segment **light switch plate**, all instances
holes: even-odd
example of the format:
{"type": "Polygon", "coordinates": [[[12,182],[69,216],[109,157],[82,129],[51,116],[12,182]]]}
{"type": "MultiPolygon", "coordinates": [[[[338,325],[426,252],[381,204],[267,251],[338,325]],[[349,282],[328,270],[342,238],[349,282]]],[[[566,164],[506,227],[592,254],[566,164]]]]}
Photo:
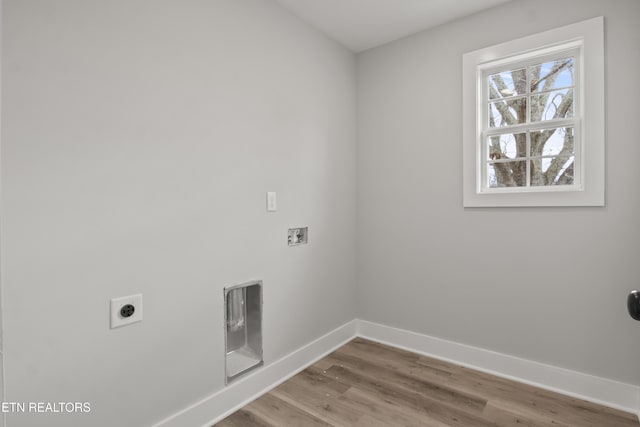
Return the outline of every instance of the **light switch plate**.
{"type": "Polygon", "coordinates": [[[112,329],[142,321],[143,317],[142,294],[138,294],[111,299],[110,304],[110,328],[112,329]]]}
{"type": "Polygon", "coordinates": [[[277,199],[276,192],[267,192],[267,211],[269,212],[273,212],[277,211],[277,199]]]}

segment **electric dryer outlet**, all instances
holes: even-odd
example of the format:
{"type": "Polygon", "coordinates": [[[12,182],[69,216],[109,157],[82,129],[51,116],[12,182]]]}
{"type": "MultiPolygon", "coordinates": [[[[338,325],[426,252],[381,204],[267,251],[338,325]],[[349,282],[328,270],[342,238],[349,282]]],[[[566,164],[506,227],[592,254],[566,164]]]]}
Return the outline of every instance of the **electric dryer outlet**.
{"type": "Polygon", "coordinates": [[[142,294],[138,294],[111,299],[110,308],[110,328],[112,329],[142,321],[143,315],[142,294]]]}

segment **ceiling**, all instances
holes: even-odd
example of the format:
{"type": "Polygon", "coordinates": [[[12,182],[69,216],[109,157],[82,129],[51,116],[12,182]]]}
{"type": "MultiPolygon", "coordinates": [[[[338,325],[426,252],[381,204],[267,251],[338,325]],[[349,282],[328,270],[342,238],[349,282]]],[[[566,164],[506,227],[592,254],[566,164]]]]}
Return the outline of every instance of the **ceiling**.
{"type": "Polygon", "coordinates": [[[354,52],[360,52],[418,32],[477,12],[511,0],[276,0],[295,14],[333,39],[344,45],[354,52]]]}

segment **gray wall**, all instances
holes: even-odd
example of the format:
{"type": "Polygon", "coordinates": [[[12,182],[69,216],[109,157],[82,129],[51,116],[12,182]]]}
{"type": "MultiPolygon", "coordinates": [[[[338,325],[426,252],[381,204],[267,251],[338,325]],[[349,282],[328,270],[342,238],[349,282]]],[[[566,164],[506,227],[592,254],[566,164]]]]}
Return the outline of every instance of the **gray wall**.
{"type": "Polygon", "coordinates": [[[629,383],[640,384],[640,345],[638,324],[628,317],[625,306],[627,292],[640,284],[640,192],[639,143],[640,91],[637,77],[640,64],[639,2],[635,0],[596,1],[572,0],[519,0],[358,55],[358,314],[360,318],[629,383]],[[462,164],[461,73],[463,53],[599,15],[605,15],[607,119],[607,199],[605,208],[508,208],[462,209],[462,164]]]}
{"type": "Polygon", "coordinates": [[[2,282],[4,299],[7,401],[91,401],[91,415],[8,416],[8,426],[147,426],[224,387],[222,287],[255,278],[264,280],[264,359],[269,363],[355,317],[355,55],[317,33],[270,0],[5,0],[3,13],[2,210],[2,282]],[[144,296],[144,322],[114,330],[109,330],[109,299],[141,292],[144,296]],[[286,228],[309,225],[309,246],[290,248],[286,246],[286,228]],[[265,191],[278,191],[279,212],[265,213],[265,191]]]}
{"type": "Polygon", "coordinates": [[[10,426],[149,425],[223,387],[222,287],[254,278],[265,280],[265,358],[268,363],[356,317],[640,385],[638,327],[624,312],[625,293],[638,285],[640,244],[639,168],[637,82],[640,4],[635,0],[517,1],[359,55],[357,76],[354,57],[268,0],[56,0],[4,0],[2,24],[2,273],[7,401],[90,401],[90,416],[9,416],[10,426]],[[606,16],[607,76],[607,204],[606,208],[462,209],[461,177],[461,60],[464,52],[598,15],[606,16]],[[144,322],[116,330],[108,330],[108,299],[140,292],[144,294],[144,322]],[[310,245],[287,248],[286,227],[309,225],[310,245]],[[279,212],[265,213],[265,191],[278,191],[279,212]],[[356,169],[359,238],[356,246],[356,169]],[[357,314],[355,294],[356,248],[358,279],[357,314]],[[357,160],[355,142],[356,124],[360,133],[357,160]],[[356,118],[356,77],[359,92],[356,118]]]}

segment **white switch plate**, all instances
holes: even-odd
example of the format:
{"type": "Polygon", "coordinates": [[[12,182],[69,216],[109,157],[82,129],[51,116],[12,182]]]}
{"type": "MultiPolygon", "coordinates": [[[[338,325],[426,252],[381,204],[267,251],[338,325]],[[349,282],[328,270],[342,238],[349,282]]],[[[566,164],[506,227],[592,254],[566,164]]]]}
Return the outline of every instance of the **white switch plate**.
{"type": "Polygon", "coordinates": [[[138,322],[143,320],[143,315],[142,294],[137,294],[128,296],[111,299],[110,306],[110,328],[112,329],[138,322]],[[133,306],[133,313],[128,317],[122,317],[121,312],[122,308],[129,304],[133,306]]]}
{"type": "Polygon", "coordinates": [[[277,201],[276,192],[267,192],[267,211],[269,212],[273,212],[277,211],[277,201]]]}

